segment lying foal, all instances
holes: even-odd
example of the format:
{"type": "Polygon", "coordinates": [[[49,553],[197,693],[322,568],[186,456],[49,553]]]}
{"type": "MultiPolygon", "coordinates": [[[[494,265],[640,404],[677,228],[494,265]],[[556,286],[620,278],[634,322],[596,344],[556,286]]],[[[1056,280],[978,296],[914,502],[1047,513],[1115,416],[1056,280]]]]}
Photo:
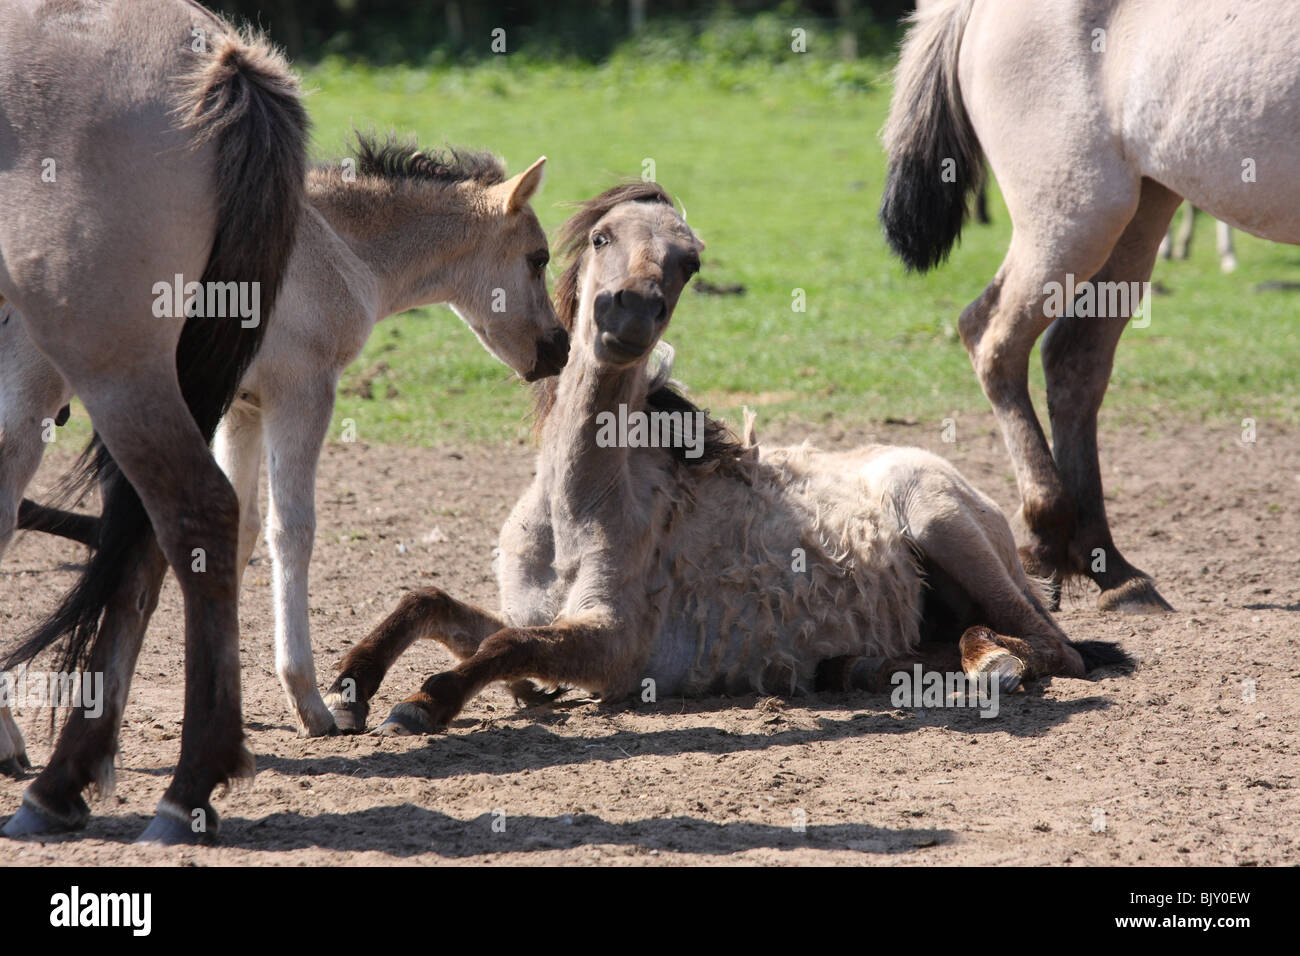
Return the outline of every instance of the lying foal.
{"type": "Polygon", "coordinates": [[[395,707],[380,733],[433,732],[443,727],[488,683],[498,681],[574,686],[611,699],[640,691],[650,679],[659,695],[799,693],[821,688],[886,690],[892,673],[919,663],[995,678],[1008,691],[1025,678],[1085,675],[1081,649],[1102,657],[1109,646],[1072,646],[1046,612],[1018,560],[1013,534],[999,509],[944,460],[921,450],[877,445],[841,454],[804,447],[760,451],[749,436],[739,442],[667,385],[667,367],[652,375],[649,361],[683,288],[698,268],[701,244],[655,183],[614,188],[589,202],[566,225],[561,240],[573,260],[557,287],[558,313],[571,334],[571,358],[558,379],[542,386],[541,450],[536,477],[502,530],[498,571],[502,611],[494,615],[427,588],[406,595],[391,616],[348,654],[327,699],[342,730],[363,729],[370,699],[396,657],[418,637],[442,641],[462,662],[395,707]]]}

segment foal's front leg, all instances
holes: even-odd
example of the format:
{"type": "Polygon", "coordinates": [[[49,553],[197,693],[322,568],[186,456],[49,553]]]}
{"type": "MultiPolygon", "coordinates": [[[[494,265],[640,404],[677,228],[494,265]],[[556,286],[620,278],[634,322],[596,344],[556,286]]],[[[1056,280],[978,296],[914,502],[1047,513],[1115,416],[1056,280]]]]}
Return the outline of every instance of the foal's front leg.
{"type": "Polygon", "coordinates": [[[427,638],[437,639],[461,659],[473,656],[485,638],[507,627],[505,622],[481,609],[458,601],[437,588],[426,588],[407,593],[387,618],[349,652],[340,666],[340,672],[325,697],[340,730],[346,733],[364,730],[371,700],[392,664],[416,639],[427,638]]]}
{"type": "Polygon", "coordinates": [[[621,629],[605,620],[588,622],[570,620],[543,627],[506,628],[483,640],[475,654],[455,668],[427,679],[420,691],[395,706],[386,721],[376,731],[381,735],[406,735],[441,731],[463,708],[467,702],[489,684],[496,681],[513,682],[527,677],[549,684],[564,684],[596,690],[619,686],[621,678],[637,652],[621,629]]]}

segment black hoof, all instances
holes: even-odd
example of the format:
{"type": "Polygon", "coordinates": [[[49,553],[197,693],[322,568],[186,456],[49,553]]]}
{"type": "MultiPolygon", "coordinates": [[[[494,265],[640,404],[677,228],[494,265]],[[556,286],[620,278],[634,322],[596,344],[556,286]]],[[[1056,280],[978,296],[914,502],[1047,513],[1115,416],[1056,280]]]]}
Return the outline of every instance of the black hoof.
{"type": "Polygon", "coordinates": [[[0,773],[15,779],[23,779],[26,775],[26,771],[31,765],[24,752],[0,762],[0,773]]]}
{"type": "Polygon", "coordinates": [[[216,842],[219,825],[216,813],[210,808],[205,808],[197,815],[185,816],[179,809],[160,807],[151,823],[134,843],[144,845],[167,846],[190,845],[210,845],[216,842]]]}
{"type": "Polygon", "coordinates": [[[56,816],[36,806],[25,798],[19,809],[6,823],[0,833],[11,839],[30,839],[73,832],[84,828],[89,818],[89,806],[79,797],[72,813],[65,817],[56,816]]]}

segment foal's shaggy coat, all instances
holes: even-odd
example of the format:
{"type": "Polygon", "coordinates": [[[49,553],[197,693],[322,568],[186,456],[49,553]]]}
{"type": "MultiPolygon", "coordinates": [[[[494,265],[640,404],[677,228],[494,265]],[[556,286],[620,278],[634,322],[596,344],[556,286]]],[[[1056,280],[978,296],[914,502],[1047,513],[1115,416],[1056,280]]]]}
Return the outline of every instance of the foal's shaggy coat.
{"type": "Polygon", "coordinates": [[[382,732],[426,732],[444,725],[486,682],[529,678],[618,698],[654,686],[655,694],[800,693],[822,687],[883,689],[891,673],[916,661],[993,676],[1010,689],[1025,675],[1083,675],[1083,661],[1042,608],[1016,556],[1013,535],[999,510],[942,459],[920,450],[874,446],[847,453],[824,453],[806,446],[760,452],[748,426],[741,442],[712,422],[702,455],[689,457],[686,448],[602,447],[596,422],[604,411],[701,413],[667,384],[668,362],[652,375],[649,360],[703,248],[658,185],[638,184],[609,191],[587,204],[565,227],[561,242],[573,261],[557,286],[557,312],[571,333],[572,357],[557,381],[541,385],[541,451],[535,478],[501,531],[498,571],[502,609],[499,617],[461,603],[434,589],[415,592],[348,657],[328,698],[341,727],[364,725],[367,701],[396,655],[418,636],[438,638],[465,661],[395,708],[382,732]],[[948,643],[923,647],[923,628],[948,643]]]}

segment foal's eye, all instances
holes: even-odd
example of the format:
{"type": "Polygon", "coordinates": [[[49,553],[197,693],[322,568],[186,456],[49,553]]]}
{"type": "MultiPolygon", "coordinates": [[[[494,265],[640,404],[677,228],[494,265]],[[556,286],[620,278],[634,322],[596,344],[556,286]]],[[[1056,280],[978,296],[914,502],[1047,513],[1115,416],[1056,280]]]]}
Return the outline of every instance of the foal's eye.
{"type": "Polygon", "coordinates": [[[549,262],[549,253],[544,250],[527,255],[527,260],[530,266],[536,273],[541,274],[549,262]]]}
{"type": "Polygon", "coordinates": [[[609,239],[605,234],[597,232],[592,235],[591,241],[593,248],[599,249],[609,244],[609,239]]]}
{"type": "Polygon", "coordinates": [[[683,270],[687,279],[698,273],[701,267],[701,263],[698,257],[693,257],[683,262],[683,270]]]}

